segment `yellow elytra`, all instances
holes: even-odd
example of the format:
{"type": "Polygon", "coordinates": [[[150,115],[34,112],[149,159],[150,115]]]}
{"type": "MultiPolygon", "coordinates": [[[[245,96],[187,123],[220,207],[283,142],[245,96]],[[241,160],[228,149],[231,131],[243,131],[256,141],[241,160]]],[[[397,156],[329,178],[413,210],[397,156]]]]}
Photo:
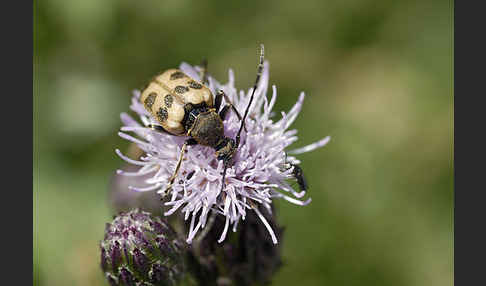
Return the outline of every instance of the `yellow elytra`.
{"type": "Polygon", "coordinates": [[[181,71],[177,69],[170,69],[152,78],[152,80],[142,92],[140,100],[145,107],[154,117],[165,130],[175,135],[188,135],[182,123],[185,113],[184,106],[188,103],[195,105],[205,102],[207,107],[213,107],[213,96],[210,90],[206,86],[185,74],[181,71]]]}

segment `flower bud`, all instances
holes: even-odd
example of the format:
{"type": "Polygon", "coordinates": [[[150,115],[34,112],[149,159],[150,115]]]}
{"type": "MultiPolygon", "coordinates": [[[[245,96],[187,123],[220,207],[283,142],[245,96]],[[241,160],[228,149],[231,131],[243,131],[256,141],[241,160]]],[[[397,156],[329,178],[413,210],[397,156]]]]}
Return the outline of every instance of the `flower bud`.
{"type": "Polygon", "coordinates": [[[247,213],[245,220],[241,222],[237,232],[232,232],[228,234],[228,238],[222,243],[218,243],[218,239],[221,231],[224,227],[225,221],[221,216],[217,216],[212,228],[200,243],[193,244],[189,254],[191,269],[201,284],[222,285],[257,285],[270,282],[272,277],[282,264],[281,255],[281,251],[283,236],[283,228],[278,225],[275,217],[275,213],[271,214],[262,208],[260,208],[261,213],[275,231],[275,233],[279,238],[279,244],[274,244],[267,230],[256,213],[252,211],[247,213]]]}
{"type": "Polygon", "coordinates": [[[114,218],[113,222],[106,225],[104,239],[101,243],[101,267],[110,285],[176,285],[182,279],[185,269],[184,262],[185,244],[177,238],[175,231],[164,221],[159,217],[154,217],[149,213],[136,209],[125,213],[121,213],[114,218]]]}

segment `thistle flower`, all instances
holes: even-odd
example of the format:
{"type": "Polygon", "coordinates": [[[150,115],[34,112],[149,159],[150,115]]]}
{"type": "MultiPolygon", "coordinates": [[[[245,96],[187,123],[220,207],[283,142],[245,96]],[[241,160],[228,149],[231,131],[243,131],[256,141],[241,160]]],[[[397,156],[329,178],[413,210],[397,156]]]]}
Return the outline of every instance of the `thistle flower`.
{"type": "Polygon", "coordinates": [[[177,239],[177,235],[166,222],[157,217],[153,217],[148,213],[137,209],[129,212],[119,214],[112,223],[106,225],[104,239],[101,243],[101,267],[107,279],[111,285],[176,285],[182,279],[184,272],[184,260],[185,250],[184,243],[177,239]]]}
{"type": "MultiPolygon", "coordinates": [[[[272,86],[272,95],[269,102],[266,96],[269,82],[269,63],[265,62],[262,76],[255,93],[255,97],[245,124],[247,131],[242,132],[240,146],[233,158],[233,165],[227,170],[225,188],[221,191],[221,174],[224,167],[222,162],[217,160],[213,148],[197,145],[188,147],[177,178],[171,189],[165,194],[166,185],[176,166],[181,148],[187,137],[164,134],[146,127],[150,124],[157,124],[156,120],[148,113],[139,101],[140,92],[135,90],[130,108],[140,117],[141,124],[125,113],[121,114],[121,119],[124,125],[121,129],[119,136],[136,144],[147,154],[139,160],[133,160],[124,155],[117,149],[117,154],[127,162],[142,167],[136,172],[126,172],[118,169],[119,174],[130,176],[145,176],[150,174],[150,178],[144,181],[150,186],[142,188],[135,186],[130,187],[136,191],[156,191],[168,200],[164,204],[168,209],[163,213],[167,216],[178,211],[182,212],[185,220],[190,220],[187,242],[191,243],[200,229],[211,226],[206,223],[212,214],[223,215],[226,221],[217,242],[223,242],[231,225],[234,233],[240,221],[245,219],[248,211],[253,211],[267,229],[274,244],[278,241],[274,231],[261,211],[271,212],[272,199],[281,198],[298,205],[304,206],[311,202],[311,198],[300,200],[305,195],[305,191],[295,191],[287,181],[292,175],[292,167],[286,168],[289,162],[295,164],[301,163],[294,155],[310,151],[323,146],[329,141],[328,137],[302,148],[286,151],[288,146],[297,141],[296,130],[288,130],[302,108],[305,93],[301,93],[296,103],[288,113],[281,112],[282,118],[275,122],[272,110],[277,98],[276,86],[272,86]]],[[[229,81],[225,84],[221,84],[209,75],[209,87],[214,94],[220,89],[224,91],[237,109],[243,112],[248,104],[252,90],[238,92],[235,87],[235,79],[233,71],[229,69],[229,81]]],[[[234,138],[240,126],[240,121],[234,113],[230,112],[224,121],[225,136],[234,138]]],[[[200,68],[191,66],[183,62],[179,68],[189,76],[200,81],[200,68]]]]}

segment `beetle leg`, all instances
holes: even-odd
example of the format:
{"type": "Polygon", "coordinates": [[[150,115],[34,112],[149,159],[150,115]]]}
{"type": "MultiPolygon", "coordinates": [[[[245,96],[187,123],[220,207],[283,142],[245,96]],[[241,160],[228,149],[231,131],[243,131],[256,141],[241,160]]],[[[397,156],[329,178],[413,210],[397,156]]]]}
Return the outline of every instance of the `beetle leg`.
{"type": "Polygon", "coordinates": [[[225,105],[221,110],[219,113],[220,118],[223,120],[225,120],[226,115],[228,110],[230,107],[230,105],[225,105]]]}
{"type": "Polygon", "coordinates": [[[216,95],[214,104],[214,108],[218,111],[219,111],[222,101],[222,99],[224,92],[221,90],[220,89],[216,95]]]}
{"type": "MultiPolygon", "coordinates": [[[[220,105],[221,105],[222,98],[223,96],[227,104],[223,107],[219,113],[220,117],[224,120],[228,108],[231,107],[241,122],[242,118],[240,114],[233,104],[232,103],[228,96],[223,92],[225,91],[220,90],[216,96],[215,104],[220,104],[217,106],[215,106],[216,110],[219,110],[220,105]]],[[[244,126],[245,131],[247,131],[246,126],[244,126]]]]}
{"type": "MultiPolygon", "coordinates": [[[[222,91],[221,92],[225,100],[231,107],[236,114],[239,120],[240,120],[241,122],[242,118],[240,114],[226,94],[222,91]]],[[[245,130],[246,132],[246,127],[245,130]]]]}
{"type": "Polygon", "coordinates": [[[191,139],[186,140],[181,149],[181,150],[178,162],[176,166],[176,168],[173,174],[169,179],[169,181],[168,185],[165,190],[165,194],[166,193],[171,189],[174,182],[176,178],[180,168],[186,148],[189,145],[195,145],[198,143],[193,138],[189,138],[191,139]]]}

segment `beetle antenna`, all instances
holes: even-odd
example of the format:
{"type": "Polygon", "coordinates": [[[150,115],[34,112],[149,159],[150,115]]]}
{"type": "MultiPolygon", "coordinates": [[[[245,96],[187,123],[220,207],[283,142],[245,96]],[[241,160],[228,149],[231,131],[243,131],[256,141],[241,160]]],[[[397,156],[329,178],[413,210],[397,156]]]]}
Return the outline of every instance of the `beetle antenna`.
{"type": "Polygon", "coordinates": [[[222,178],[221,190],[220,191],[221,193],[224,189],[225,185],[225,180],[226,172],[228,167],[228,163],[227,165],[225,161],[224,166],[224,168],[222,178]]]}
{"type": "Polygon", "coordinates": [[[201,79],[203,84],[209,85],[208,76],[208,62],[206,58],[204,58],[201,63],[202,71],[201,79]]]}
{"type": "Polygon", "coordinates": [[[260,49],[260,57],[258,66],[257,71],[257,75],[255,83],[253,87],[252,96],[251,94],[250,100],[243,116],[239,130],[236,137],[235,148],[238,148],[240,140],[240,134],[242,130],[248,113],[254,97],[255,92],[261,76],[263,70],[264,54],[264,46],[265,45],[261,44],[260,49]]]}
{"type": "MultiPolygon", "coordinates": [[[[250,99],[250,100],[246,109],[243,117],[241,120],[241,124],[238,132],[236,137],[234,151],[238,148],[240,140],[240,135],[242,130],[244,126],[245,120],[248,114],[250,106],[251,106],[257,86],[260,80],[261,75],[263,70],[264,54],[264,46],[265,45],[261,44],[260,49],[260,57],[258,66],[257,71],[257,75],[256,79],[250,99]]],[[[229,160],[232,160],[229,157],[228,161],[224,161],[224,167],[221,188],[221,193],[224,189],[225,185],[225,178],[227,169],[229,165],[229,160]]]]}

